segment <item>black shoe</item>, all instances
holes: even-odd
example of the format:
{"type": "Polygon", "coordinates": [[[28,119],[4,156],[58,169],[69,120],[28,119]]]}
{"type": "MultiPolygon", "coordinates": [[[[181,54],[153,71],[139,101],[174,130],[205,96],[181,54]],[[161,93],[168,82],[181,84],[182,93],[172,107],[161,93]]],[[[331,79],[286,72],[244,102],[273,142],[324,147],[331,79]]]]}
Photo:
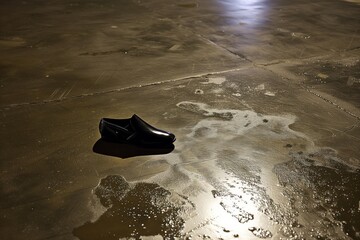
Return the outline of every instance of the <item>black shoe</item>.
{"type": "Polygon", "coordinates": [[[134,114],[131,118],[127,119],[118,119],[102,118],[100,122],[99,127],[100,132],[103,139],[108,141],[126,143],[146,145],[165,145],[172,144],[176,139],[174,134],[158,129],[150,125],[134,114]]]}

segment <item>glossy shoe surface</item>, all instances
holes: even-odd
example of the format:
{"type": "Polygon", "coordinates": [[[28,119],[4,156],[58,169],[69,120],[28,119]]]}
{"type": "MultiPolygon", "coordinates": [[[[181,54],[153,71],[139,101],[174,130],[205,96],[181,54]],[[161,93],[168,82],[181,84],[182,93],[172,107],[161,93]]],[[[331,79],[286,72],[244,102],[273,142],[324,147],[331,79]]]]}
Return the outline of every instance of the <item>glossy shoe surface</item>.
{"type": "Polygon", "coordinates": [[[115,119],[105,118],[101,119],[100,123],[99,128],[102,138],[108,141],[117,142],[138,144],[147,145],[165,145],[173,143],[176,139],[174,134],[154,127],[147,123],[138,116],[134,114],[131,118],[127,119],[115,119]]]}

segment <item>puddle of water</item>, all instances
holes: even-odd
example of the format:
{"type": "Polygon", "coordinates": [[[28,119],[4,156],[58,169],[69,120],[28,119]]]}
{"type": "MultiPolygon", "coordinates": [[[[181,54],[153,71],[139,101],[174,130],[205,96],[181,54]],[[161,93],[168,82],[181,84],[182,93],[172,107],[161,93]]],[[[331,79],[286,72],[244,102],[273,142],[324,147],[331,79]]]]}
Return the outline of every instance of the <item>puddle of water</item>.
{"type": "Polygon", "coordinates": [[[311,229],[311,236],[321,239],[331,239],[335,236],[342,236],[338,232],[342,230],[349,236],[354,239],[360,238],[360,210],[359,212],[360,189],[359,184],[353,184],[360,182],[360,170],[345,164],[335,155],[333,150],[325,148],[313,153],[296,153],[292,154],[292,160],[275,166],[274,171],[277,175],[280,183],[284,188],[284,193],[290,201],[293,208],[305,213],[312,217],[306,219],[302,219],[301,224],[311,229]]]}
{"type": "MultiPolygon", "coordinates": [[[[177,147],[177,153],[169,155],[167,159],[170,166],[169,170],[151,179],[165,186],[188,195],[195,204],[199,203],[212,210],[201,213],[197,220],[191,219],[188,224],[197,230],[193,233],[199,235],[205,233],[212,238],[217,237],[240,235],[244,236],[244,232],[249,232],[250,236],[270,236],[271,232],[263,227],[271,222],[279,224],[297,226],[295,213],[274,203],[273,199],[268,194],[261,181],[261,177],[263,164],[275,164],[269,158],[270,154],[266,154],[258,147],[259,142],[252,142],[253,137],[258,139],[260,134],[262,138],[268,138],[274,140],[274,147],[277,143],[281,149],[286,149],[285,145],[288,141],[295,142],[301,141],[307,142],[306,136],[293,131],[288,127],[295,121],[295,116],[263,116],[249,110],[244,111],[228,109],[221,110],[212,108],[202,103],[185,101],[177,104],[179,108],[206,117],[189,129],[190,131],[177,147]],[[249,231],[246,224],[256,225],[256,231],[249,231]],[[195,164],[195,167],[187,168],[184,162],[195,164]],[[238,145],[242,137],[246,138],[242,145],[238,145]],[[209,196],[213,197],[216,201],[209,201],[209,196]],[[207,221],[205,225],[200,224],[207,219],[212,219],[207,221]],[[223,232],[224,227],[230,232],[223,232]],[[236,220],[230,224],[230,219],[236,220]],[[210,192],[206,195],[199,193],[210,192]],[[175,179],[182,179],[178,183],[175,179]],[[190,187],[194,191],[187,191],[190,187]],[[174,183],[168,181],[169,177],[174,183]],[[244,225],[243,230],[240,225],[244,225]]],[[[196,204],[196,213],[200,210],[196,204]]]]}
{"type": "MultiPolygon", "coordinates": [[[[262,116],[250,110],[243,111],[226,109],[222,110],[212,108],[204,104],[192,102],[181,102],[176,105],[182,109],[207,117],[195,125],[184,141],[189,141],[185,148],[196,148],[196,143],[206,142],[207,147],[202,148],[202,153],[209,152],[214,154],[206,155],[208,160],[214,159],[214,164],[208,164],[207,170],[203,169],[199,170],[204,178],[213,186],[212,196],[218,199],[221,206],[226,213],[237,219],[240,224],[252,224],[253,228],[252,234],[258,237],[271,237],[274,230],[285,237],[296,239],[318,237],[347,239],[346,233],[357,238],[359,234],[359,226],[354,222],[358,219],[359,189],[351,190],[350,183],[358,182],[358,175],[354,176],[345,189],[336,193],[346,196],[346,192],[352,192],[351,210],[344,210],[342,217],[332,217],[331,208],[320,212],[318,208],[313,208],[308,212],[302,212],[303,207],[310,203],[305,201],[298,205],[294,204],[295,199],[299,198],[300,190],[316,189],[316,184],[327,182],[330,175],[322,174],[323,170],[318,172],[318,178],[302,174],[301,167],[296,169],[282,169],[280,172],[290,179],[285,180],[276,170],[275,181],[277,177],[283,183],[297,176],[296,182],[303,187],[293,191],[288,190],[293,189],[289,184],[281,184],[275,195],[265,187],[275,185],[274,180],[266,185],[265,169],[272,169],[271,163],[277,168],[283,164],[275,161],[276,157],[293,158],[301,161],[302,165],[311,168],[313,172],[317,172],[317,168],[323,168],[330,172],[335,171],[344,176],[348,174],[358,174],[356,167],[345,163],[333,149],[316,147],[310,138],[301,133],[293,131],[288,126],[295,122],[295,116],[262,116]],[[310,220],[319,223],[326,221],[331,221],[326,224],[305,224],[308,215],[315,217],[310,220]],[[264,143],[264,146],[272,147],[272,149],[262,149],[260,138],[268,139],[272,144],[264,143]],[[231,143],[240,136],[244,136],[245,140],[241,145],[231,143]],[[279,225],[278,229],[272,227],[272,231],[260,226],[265,226],[269,223],[279,225]],[[282,148],[282,153],[277,156],[277,147],[278,143],[282,148]],[[311,157],[303,158],[304,152],[312,152],[311,157]],[[276,196],[280,194],[286,196],[282,199],[276,196]],[[256,138],[256,142],[252,143],[252,137],[256,138]],[[260,219],[265,215],[267,219],[260,219]],[[327,230],[330,225],[332,230],[327,230]],[[328,218],[334,220],[323,220],[328,218]],[[343,222],[345,217],[347,223],[343,222]]],[[[327,185],[327,189],[332,188],[335,194],[337,187],[344,186],[342,182],[348,180],[336,177],[331,183],[327,185]]],[[[324,202],[328,201],[321,192],[317,192],[317,198],[324,202]]],[[[203,156],[199,155],[197,159],[201,160],[203,156]]]]}
{"type": "Polygon", "coordinates": [[[102,179],[100,183],[94,192],[99,199],[102,205],[107,208],[106,212],[102,215],[94,222],[88,222],[78,228],[74,229],[73,234],[80,239],[108,239],[131,238],[140,239],[140,236],[155,236],[159,235],[166,239],[177,237],[181,237],[181,231],[184,226],[184,220],[180,217],[181,207],[174,204],[169,201],[171,192],[161,187],[157,184],[149,183],[143,183],[129,184],[122,176],[112,175],[102,179]]]}

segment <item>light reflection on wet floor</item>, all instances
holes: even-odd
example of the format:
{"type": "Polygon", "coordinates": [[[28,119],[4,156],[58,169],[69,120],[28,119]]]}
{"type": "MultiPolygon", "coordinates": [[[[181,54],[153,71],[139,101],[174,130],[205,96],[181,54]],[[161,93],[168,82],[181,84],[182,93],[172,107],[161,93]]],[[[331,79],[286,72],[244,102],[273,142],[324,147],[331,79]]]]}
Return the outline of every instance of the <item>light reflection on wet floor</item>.
{"type": "MultiPolygon", "coordinates": [[[[303,239],[315,238],[320,239],[346,239],[348,235],[353,238],[359,237],[359,205],[360,187],[353,184],[360,181],[360,174],[358,169],[344,163],[333,149],[316,147],[305,135],[291,130],[288,126],[296,120],[291,116],[263,116],[250,110],[214,109],[205,104],[193,102],[183,102],[176,104],[179,108],[206,117],[195,126],[184,131],[189,131],[186,139],[177,148],[177,152],[164,157],[169,164],[168,170],[143,182],[129,184],[120,176],[109,176],[103,179],[94,191],[100,202],[107,210],[93,223],[87,223],[75,229],[74,234],[81,239],[115,239],[132,237],[138,239],[142,236],[161,236],[165,239],[181,238],[196,239],[266,238],[303,239]],[[252,139],[263,135],[265,141],[271,141],[270,149],[252,145],[252,139]],[[276,159],[276,152],[279,147],[288,152],[284,159],[276,159]],[[240,140],[246,137],[246,142],[240,140]]],[[[157,161],[156,157],[151,157],[153,161],[157,161]]]]}

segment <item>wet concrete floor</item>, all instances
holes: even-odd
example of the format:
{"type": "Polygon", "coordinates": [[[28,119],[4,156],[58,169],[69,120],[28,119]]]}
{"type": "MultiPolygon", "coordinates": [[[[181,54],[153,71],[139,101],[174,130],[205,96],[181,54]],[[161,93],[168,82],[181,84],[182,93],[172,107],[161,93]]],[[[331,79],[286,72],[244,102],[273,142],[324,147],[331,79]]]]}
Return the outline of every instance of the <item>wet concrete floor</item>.
{"type": "Polygon", "coordinates": [[[358,1],[281,1],[243,0],[153,1],[97,0],[19,1],[1,2],[0,59],[0,172],[0,239],[332,239],[360,239],[360,5],[358,1]],[[175,133],[177,140],[172,147],[152,148],[107,142],[100,139],[98,124],[101,117],[128,118],[135,113],[153,125],[175,133]]]}

